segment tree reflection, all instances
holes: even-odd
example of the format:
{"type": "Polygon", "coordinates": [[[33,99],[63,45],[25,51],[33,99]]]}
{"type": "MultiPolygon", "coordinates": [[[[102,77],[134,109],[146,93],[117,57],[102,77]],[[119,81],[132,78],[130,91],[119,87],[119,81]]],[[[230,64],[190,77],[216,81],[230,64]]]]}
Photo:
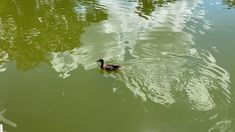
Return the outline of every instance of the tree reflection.
{"type": "Polygon", "coordinates": [[[147,16],[150,16],[153,11],[154,11],[156,6],[161,7],[167,4],[168,3],[174,2],[176,0],[139,0],[137,1],[138,5],[137,7],[136,7],[138,15],[141,17],[146,18],[144,19],[148,19],[147,16]]]}
{"type": "Polygon", "coordinates": [[[103,8],[95,1],[89,2],[91,1],[83,0],[78,2],[73,0],[36,0],[32,1],[24,0],[19,1],[11,0],[2,0],[0,6],[1,11],[0,14],[0,50],[7,54],[10,61],[16,61],[17,68],[24,71],[34,68],[38,65],[42,63],[48,63],[47,52],[60,52],[72,49],[80,46],[80,37],[83,32],[84,34],[84,29],[92,23],[100,22],[101,21],[107,19],[107,14],[103,8]],[[76,9],[80,8],[80,10],[76,9]]]}
{"type": "Polygon", "coordinates": [[[85,15],[86,21],[91,22],[92,22],[96,23],[101,21],[107,19],[108,16],[106,12],[105,13],[105,9],[103,9],[101,5],[97,4],[97,1],[93,0],[92,1],[82,0],[84,1],[79,1],[78,3],[80,6],[80,8],[84,8],[82,9],[86,11],[85,15]]]}
{"type": "Polygon", "coordinates": [[[228,8],[234,8],[235,6],[235,0],[223,0],[224,3],[228,5],[228,8]]]}
{"type": "Polygon", "coordinates": [[[154,2],[151,0],[139,0],[138,2],[138,6],[136,7],[139,12],[140,17],[142,15],[140,14],[149,15],[153,12],[151,11],[154,11],[155,7],[154,2]]]}

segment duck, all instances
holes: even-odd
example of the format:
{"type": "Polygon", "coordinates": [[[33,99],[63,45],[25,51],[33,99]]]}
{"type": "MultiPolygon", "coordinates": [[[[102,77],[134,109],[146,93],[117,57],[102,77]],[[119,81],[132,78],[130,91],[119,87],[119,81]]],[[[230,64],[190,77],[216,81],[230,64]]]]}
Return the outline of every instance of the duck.
{"type": "Polygon", "coordinates": [[[115,64],[104,64],[104,60],[102,59],[100,59],[96,61],[101,63],[100,68],[103,70],[110,71],[114,71],[118,70],[122,68],[122,66],[115,64]]]}

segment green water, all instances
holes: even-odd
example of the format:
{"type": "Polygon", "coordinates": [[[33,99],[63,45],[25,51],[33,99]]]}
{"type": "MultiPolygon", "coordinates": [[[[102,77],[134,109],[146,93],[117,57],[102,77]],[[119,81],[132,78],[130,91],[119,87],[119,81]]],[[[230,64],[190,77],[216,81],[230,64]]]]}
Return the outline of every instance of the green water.
{"type": "Polygon", "coordinates": [[[207,132],[235,132],[235,109],[234,86],[235,64],[234,59],[235,9],[235,2],[228,0],[170,0],[166,1],[136,0],[131,1],[119,0],[99,0],[95,1],[77,0],[0,0],[0,122],[6,132],[207,132]],[[125,68],[117,72],[108,73],[100,70],[96,61],[101,58],[110,63],[120,64],[125,68]]]}

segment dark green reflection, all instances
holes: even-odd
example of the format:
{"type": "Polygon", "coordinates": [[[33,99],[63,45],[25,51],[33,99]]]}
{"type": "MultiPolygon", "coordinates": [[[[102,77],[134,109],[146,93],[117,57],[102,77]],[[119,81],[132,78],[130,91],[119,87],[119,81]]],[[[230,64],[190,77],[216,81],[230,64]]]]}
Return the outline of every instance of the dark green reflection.
{"type": "Polygon", "coordinates": [[[154,11],[156,6],[161,7],[167,4],[167,3],[171,3],[177,1],[175,0],[155,0],[157,1],[153,0],[139,0],[137,1],[138,5],[136,8],[137,10],[136,14],[137,12],[139,16],[144,18],[147,19],[149,18],[146,16],[150,16],[153,11],[154,11]]]}
{"type": "Polygon", "coordinates": [[[163,6],[168,3],[172,3],[176,1],[177,0],[158,0],[154,2],[159,6],[163,6]]]}
{"type": "Polygon", "coordinates": [[[60,52],[72,49],[80,46],[80,37],[86,27],[90,25],[90,23],[99,22],[103,20],[107,19],[107,14],[103,8],[97,4],[96,0],[91,2],[84,0],[79,2],[72,0],[56,0],[58,1],[50,0],[46,1],[38,0],[31,1],[25,0],[18,1],[14,0],[2,0],[0,6],[1,11],[0,14],[0,52],[3,52],[8,55],[8,59],[11,61],[16,61],[17,68],[24,71],[34,68],[41,63],[48,63],[47,56],[47,52],[60,52]]]}
{"type": "Polygon", "coordinates": [[[224,3],[228,5],[228,8],[235,8],[235,0],[223,0],[224,3]]]}
{"type": "Polygon", "coordinates": [[[80,10],[84,10],[86,11],[85,13],[85,17],[87,22],[92,22],[96,23],[101,21],[107,19],[108,16],[106,12],[105,13],[105,9],[100,5],[96,3],[98,2],[94,0],[88,1],[90,0],[82,0],[84,1],[79,1],[78,4],[79,6],[75,9],[78,9],[78,12],[80,8],[80,10]]]}
{"type": "Polygon", "coordinates": [[[139,12],[140,17],[142,15],[140,14],[149,15],[153,12],[151,11],[154,11],[155,7],[155,5],[153,1],[145,0],[139,0],[138,2],[138,6],[136,7],[139,12]]]}
{"type": "Polygon", "coordinates": [[[137,10],[138,15],[146,19],[149,19],[146,16],[152,15],[151,14],[155,9],[156,6],[161,7],[167,4],[167,3],[171,3],[177,0],[138,0],[137,3],[138,3],[137,10]]]}

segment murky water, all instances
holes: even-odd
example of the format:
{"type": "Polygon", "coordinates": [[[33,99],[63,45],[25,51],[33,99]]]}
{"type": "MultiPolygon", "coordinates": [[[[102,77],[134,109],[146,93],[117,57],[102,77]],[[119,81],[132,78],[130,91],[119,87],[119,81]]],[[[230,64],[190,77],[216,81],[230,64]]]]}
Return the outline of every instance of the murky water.
{"type": "Polygon", "coordinates": [[[168,0],[164,1],[136,0],[131,1],[117,0],[99,0],[95,1],[73,0],[1,0],[0,7],[0,124],[3,124],[4,131],[11,132],[71,132],[75,131],[122,132],[213,132],[235,132],[234,78],[235,72],[234,52],[235,16],[235,2],[230,0],[168,0]],[[124,68],[120,71],[110,73],[99,70],[98,65],[95,61],[101,58],[108,62],[121,64],[124,68]]]}

